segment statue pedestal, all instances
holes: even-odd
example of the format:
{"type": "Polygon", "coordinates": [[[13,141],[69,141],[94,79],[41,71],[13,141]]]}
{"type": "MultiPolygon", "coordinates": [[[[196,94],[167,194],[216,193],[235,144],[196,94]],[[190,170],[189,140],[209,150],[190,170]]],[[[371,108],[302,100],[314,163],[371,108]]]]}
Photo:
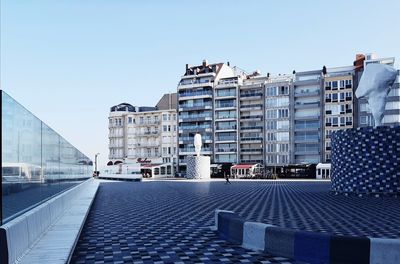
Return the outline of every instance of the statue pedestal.
{"type": "Polygon", "coordinates": [[[331,138],[332,153],[331,160],[331,188],[333,192],[340,193],[360,195],[400,195],[400,126],[392,127],[384,126],[374,127],[366,127],[354,129],[340,130],[332,133],[331,138]]]}
{"type": "Polygon", "coordinates": [[[206,156],[188,156],[187,159],[187,172],[186,177],[189,179],[210,179],[210,172],[211,174],[210,167],[210,157],[206,156]]]}

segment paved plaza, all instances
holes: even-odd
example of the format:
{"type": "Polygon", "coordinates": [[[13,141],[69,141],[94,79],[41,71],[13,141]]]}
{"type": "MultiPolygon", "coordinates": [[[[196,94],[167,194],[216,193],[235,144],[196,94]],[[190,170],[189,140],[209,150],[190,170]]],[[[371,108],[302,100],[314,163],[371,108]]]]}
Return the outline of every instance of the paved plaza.
{"type": "Polygon", "coordinates": [[[214,209],[225,209],[234,211],[248,220],[263,222],[293,229],[326,232],[341,235],[350,235],[395,238],[400,238],[400,199],[387,197],[376,198],[370,197],[347,197],[335,195],[329,192],[330,182],[292,181],[233,181],[230,186],[221,181],[201,182],[177,181],[112,182],[102,181],[72,258],[72,263],[199,263],[225,262],[260,263],[291,263],[290,260],[258,252],[253,252],[219,239],[216,233],[208,228],[214,223],[214,209]]]}

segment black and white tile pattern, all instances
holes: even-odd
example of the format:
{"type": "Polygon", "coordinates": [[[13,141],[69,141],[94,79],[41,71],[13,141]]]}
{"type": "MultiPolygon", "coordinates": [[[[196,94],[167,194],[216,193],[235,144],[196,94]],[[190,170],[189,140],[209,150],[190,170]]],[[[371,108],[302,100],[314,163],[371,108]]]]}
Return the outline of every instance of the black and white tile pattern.
{"type": "Polygon", "coordinates": [[[339,193],[355,194],[388,195],[400,195],[400,126],[394,127],[381,126],[376,128],[367,127],[337,131],[331,134],[332,144],[332,171],[331,175],[332,181],[332,190],[339,193]]]}
{"type": "Polygon", "coordinates": [[[236,263],[291,263],[290,260],[262,253],[249,251],[219,239],[217,235],[207,227],[213,225],[214,210],[218,208],[235,211],[249,220],[273,224],[279,226],[297,229],[349,235],[366,235],[378,237],[400,237],[400,199],[393,198],[353,197],[338,196],[330,193],[330,182],[250,181],[232,181],[232,185],[227,185],[222,181],[203,182],[173,181],[151,181],[147,182],[105,182],[101,184],[98,193],[86,222],[72,259],[72,263],[213,263],[217,262],[236,263]]]}

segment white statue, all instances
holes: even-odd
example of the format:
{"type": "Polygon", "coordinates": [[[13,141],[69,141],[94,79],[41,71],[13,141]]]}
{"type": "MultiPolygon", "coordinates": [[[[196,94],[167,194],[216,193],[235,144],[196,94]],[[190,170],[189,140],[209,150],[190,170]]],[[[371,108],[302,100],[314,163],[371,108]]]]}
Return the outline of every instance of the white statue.
{"type": "Polygon", "coordinates": [[[391,87],[394,83],[396,79],[397,75],[397,70],[391,66],[380,64],[368,64],[365,68],[364,72],[362,76],[355,94],[357,98],[365,97],[368,101],[369,106],[371,110],[375,123],[375,127],[379,126],[381,125],[384,114],[386,99],[391,87]]]}
{"type": "Polygon", "coordinates": [[[194,137],[194,145],[197,158],[198,156],[199,158],[200,154],[202,146],[202,138],[200,134],[198,133],[196,133],[194,137]]]}

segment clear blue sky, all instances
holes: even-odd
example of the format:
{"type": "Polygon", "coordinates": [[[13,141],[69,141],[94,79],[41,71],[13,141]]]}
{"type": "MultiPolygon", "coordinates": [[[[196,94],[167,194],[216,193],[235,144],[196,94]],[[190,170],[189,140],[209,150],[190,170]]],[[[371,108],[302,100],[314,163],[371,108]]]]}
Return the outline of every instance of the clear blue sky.
{"type": "Polygon", "coordinates": [[[294,69],[298,71],[319,69],[324,65],[329,67],[351,65],[356,53],[374,52],[381,56],[395,56],[398,68],[400,57],[400,33],[399,24],[400,0],[386,1],[306,1],[163,1],[93,0],[45,1],[1,0],[1,88],[12,96],[90,157],[97,152],[101,153],[101,163],[106,163],[108,154],[108,115],[110,106],[123,102],[139,105],[154,105],[163,93],[174,91],[186,64],[199,64],[205,57],[211,62],[230,62],[248,71],[259,69],[263,73],[290,73],[294,69]]]}

